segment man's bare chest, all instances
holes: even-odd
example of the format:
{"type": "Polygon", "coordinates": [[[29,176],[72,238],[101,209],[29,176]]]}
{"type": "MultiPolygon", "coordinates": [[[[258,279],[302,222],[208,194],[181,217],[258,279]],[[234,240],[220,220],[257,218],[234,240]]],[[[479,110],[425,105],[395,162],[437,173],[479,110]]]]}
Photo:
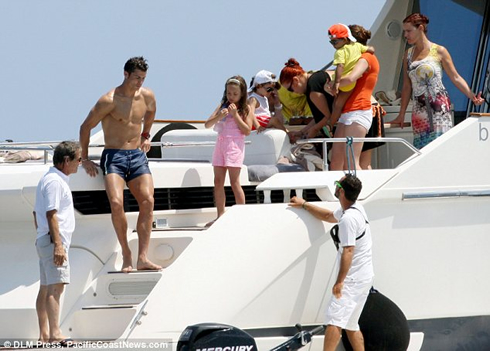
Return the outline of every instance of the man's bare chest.
{"type": "Polygon", "coordinates": [[[129,122],[132,121],[140,121],[145,115],[147,111],[147,105],[143,99],[133,100],[129,100],[119,99],[115,101],[115,106],[111,113],[113,118],[122,122],[125,121],[129,122]]]}

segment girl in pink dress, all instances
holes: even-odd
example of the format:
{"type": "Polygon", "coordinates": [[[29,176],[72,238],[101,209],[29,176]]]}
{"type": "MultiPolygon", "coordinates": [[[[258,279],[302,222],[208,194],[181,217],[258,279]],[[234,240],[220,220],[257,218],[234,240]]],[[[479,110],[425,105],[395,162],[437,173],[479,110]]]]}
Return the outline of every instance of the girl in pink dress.
{"type": "Polygon", "coordinates": [[[205,123],[206,128],[214,127],[218,134],[217,140],[214,151],[212,162],[214,169],[214,194],[218,219],[225,211],[226,198],[224,186],[227,170],[234,195],[236,204],[245,204],[245,196],[239,180],[241,168],[244,160],[245,136],[249,135],[252,127],[253,119],[253,113],[247,104],[247,87],[244,79],[240,76],[233,76],[226,81],[224,94],[220,103],[212,114],[205,123]]]}

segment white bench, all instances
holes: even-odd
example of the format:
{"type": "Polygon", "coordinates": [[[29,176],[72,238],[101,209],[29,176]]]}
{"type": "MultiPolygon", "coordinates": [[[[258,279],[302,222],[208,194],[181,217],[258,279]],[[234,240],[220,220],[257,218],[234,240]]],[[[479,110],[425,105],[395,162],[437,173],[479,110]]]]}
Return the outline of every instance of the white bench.
{"type": "MultiPolygon", "coordinates": [[[[173,130],[166,133],[161,137],[161,142],[169,145],[187,143],[205,143],[205,145],[199,145],[184,147],[172,146],[166,147],[162,146],[162,157],[167,160],[177,160],[206,161],[211,162],[217,133],[210,129],[186,129],[184,130],[173,130]]],[[[251,143],[246,144],[244,164],[248,166],[251,165],[275,165],[281,156],[289,156],[291,147],[288,136],[284,131],[275,129],[269,129],[259,134],[255,131],[245,138],[251,143]]]]}

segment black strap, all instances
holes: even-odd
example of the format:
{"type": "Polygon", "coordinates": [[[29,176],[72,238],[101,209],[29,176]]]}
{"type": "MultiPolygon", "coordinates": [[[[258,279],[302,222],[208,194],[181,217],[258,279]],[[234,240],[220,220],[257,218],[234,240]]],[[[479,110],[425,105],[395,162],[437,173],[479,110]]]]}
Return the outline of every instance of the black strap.
{"type": "Polygon", "coordinates": [[[364,236],[366,232],[366,229],[361,235],[356,238],[356,240],[358,240],[364,236]]]}
{"type": "MultiPolygon", "coordinates": [[[[333,226],[330,231],[330,235],[335,246],[336,246],[337,250],[339,249],[340,240],[338,234],[339,228],[338,224],[337,224],[333,226]]],[[[353,206],[351,206],[350,208],[358,210],[361,214],[365,220],[365,223],[368,224],[370,223],[364,218],[364,216],[361,211],[357,208],[353,206]]],[[[367,227],[363,232],[362,234],[357,237],[356,236],[356,241],[362,238],[366,233],[366,232],[367,227]]]]}
{"type": "Polygon", "coordinates": [[[370,223],[365,219],[363,213],[362,215],[362,211],[360,211],[361,210],[356,207],[352,206],[348,209],[355,209],[359,211],[360,212],[361,212],[361,214],[365,220],[365,223],[368,224],[370,223]]]}

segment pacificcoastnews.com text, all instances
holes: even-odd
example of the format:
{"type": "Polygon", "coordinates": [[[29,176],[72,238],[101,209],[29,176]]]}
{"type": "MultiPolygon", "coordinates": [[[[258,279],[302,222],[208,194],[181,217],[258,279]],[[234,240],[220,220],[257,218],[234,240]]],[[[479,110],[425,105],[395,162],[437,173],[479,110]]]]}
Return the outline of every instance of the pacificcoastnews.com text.
{"type": "Polygon", "coordinates": [[[59,348],[65,348],[67,347],[75,349],[92,349],[96,350],[99,349],[142,350],[142,349],[149,350],[170,350],[172,349],[170,341],[154,340],[156,341],[141,341],[137,340],[121,341],[70,341],[67,343],[45,343],[36,340],[22,341],[18,340],[8,341],[9,340],[3,342],[3,347],[10,349],[48,348],[54,349],[59,348]]]}

